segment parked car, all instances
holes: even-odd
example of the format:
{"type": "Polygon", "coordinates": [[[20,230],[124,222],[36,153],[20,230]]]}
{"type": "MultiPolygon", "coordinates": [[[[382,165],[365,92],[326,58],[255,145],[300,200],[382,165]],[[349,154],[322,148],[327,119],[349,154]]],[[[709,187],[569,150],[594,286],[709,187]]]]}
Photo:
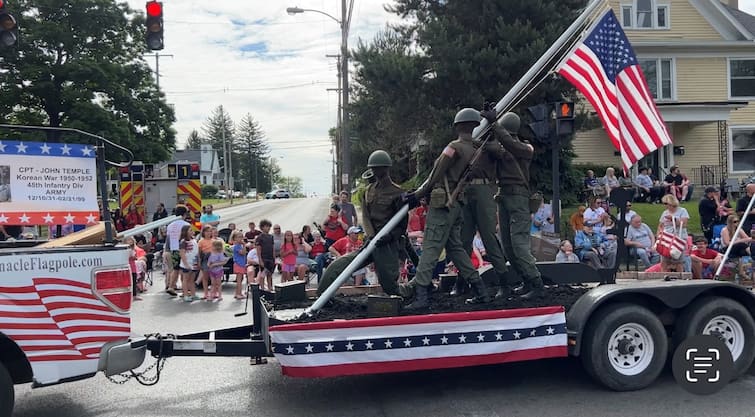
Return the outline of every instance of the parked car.
{"type": "Polygon", "coordinates": [[[274,190],[265,194],[265,199],[273,199],[275,194],[274,190]]]}
{"type": "Polygon", "coordinates": [[[240,191],[234,191],[233,194],[233,198],[241,198],[242,196],[242,192],[240,191]]]}
{"type": "Polygon", "coordinates": [[[251,191],[247,193],[246,192],[245,198],[250,199],[256,199],[257,197],[257,192],[255,191],[251,191]]]}
{"type": "Polygon", "coordinates": [[[215,196],[215,198],[220,199],[226,199],[227,197],[225,191],[220,190],[215,196]]]}
{"type": "Polygon", "coordinates": [[[290,198],[290,192],[289,194],[288,190],[282,189],[278,189],[280,190],[276,190],[273,196],[274,200],[275,199],[287,198],[286,199],[290,198]]]}

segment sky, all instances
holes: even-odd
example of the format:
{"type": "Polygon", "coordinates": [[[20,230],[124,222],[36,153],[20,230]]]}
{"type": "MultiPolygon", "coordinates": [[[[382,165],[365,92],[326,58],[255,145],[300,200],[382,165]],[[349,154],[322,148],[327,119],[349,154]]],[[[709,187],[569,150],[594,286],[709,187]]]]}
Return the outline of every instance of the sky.
{"type": "MultiPolygon", "coordinates": [[[[316,192],[320,195],[330,193],[332,166],[328,130],[336,125],[338,106],[338,93],[327,89],[337,87],[336,60],[325,56],[338,54],[340,49],[340,25],[327,17],[312,11],[289,16],[284,9],[295,6],[322,11],[340,19],[340,0],[221,0],[207,1],[185,0],[164,0],[165,49],[159,53],[173,56],[160,58],[160,85],[176,112],[177,146],[182,149],[190,132],[195,129],[201,132],[202,124],[217,106],[222,104],[236,122],[249,113],[259,123],[271,148],[271,156],[281,168],[284,176],[302,177],[305,193],[316,192]]],[[[348,43],[354,48],[360,40],[369,41],[390,22],[398,22],[398,17],[385,11],[383,5],[391,0],[355,0],[348,43]]],[[[755,16],[755,0],[739,0],[740,9],[755,16]]],[[[131,8],[144,10],[145,0],[128,0],[131,8]]],[[[352,161],[353,166],[362,166],[367,161],[352,161]]],[[[150,65],[155,68],[155,58],[147,58],[150,65]]]]}
{"type": "MultiPolygon", "coordinates": [[[[165,49],[159,52],[173,57],[160,57],[160,86],[176,113],[177,147],[182,149],[190,132],[195,129],[201,133],[202,124],[217,106],[222,105],[236,123],[249,113],[260,125],[271,148],[270,155],[282,169],[282,175],[301,177],[306,193],[328,194],[331,190],[332,166],[328,130],[336,125],[338,106],[338,92],[326,90],[337,87],[336,59],[324,56],[340,53],[341,33],[339,23],[313,11],[289,16],[285,8],[295,6],[323,11],[341,20],[340,0],[223,0],[205,1],[183,0],[163,0],[165,36],[165,49]]],[[[384,0],[355,0],[352,14],[348,47],[356,47],[360,39],[368,41],[390,21],[397,21],[398,17],[383,10],[384,0]]],[[[131,8],[144,11],[145,0],[128,0],[131,8]]],[[[155,69],[155,57],[148,57],[147,61],[155,69]]],[[[367,161],[353,161],[353,166],[359,166],[367,161]]]]}

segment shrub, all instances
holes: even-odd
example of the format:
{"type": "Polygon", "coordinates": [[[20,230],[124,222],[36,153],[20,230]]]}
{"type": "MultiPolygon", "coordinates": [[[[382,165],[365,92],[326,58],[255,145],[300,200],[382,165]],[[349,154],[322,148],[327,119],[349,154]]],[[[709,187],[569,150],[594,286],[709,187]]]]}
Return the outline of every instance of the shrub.
{"type": "Polygon", "coordinates": [[[202,198],[214,198],[220,189],[214,185],[206,184],[201,186],[201,192],[202,198]]]}

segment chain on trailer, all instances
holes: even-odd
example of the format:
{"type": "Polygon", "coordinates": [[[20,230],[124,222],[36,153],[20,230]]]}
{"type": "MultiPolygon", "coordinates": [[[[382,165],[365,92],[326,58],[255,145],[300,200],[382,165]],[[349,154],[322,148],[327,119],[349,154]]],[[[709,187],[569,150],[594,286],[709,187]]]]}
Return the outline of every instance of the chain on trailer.
{"type": "Polygon", "coordinates": [[[162,355],[162,348],[164,340],[175,340],[176,336],[173,334],[168,334],[164,336],[159,333],[153,333],[145,335],[146,340],[153,338],[160,342],[156,361],[152,364],[140,372],[136,372],[133,370],[113,376],[107,376],[108,380],[116,384],[120,385],[124,384],[133,379],[144,386],[155,386],[159,381],[161,373],[167,358],[162,355]],[[145,375],[154,369],[156,373],[152,376],[147,376],[145,375]]]}

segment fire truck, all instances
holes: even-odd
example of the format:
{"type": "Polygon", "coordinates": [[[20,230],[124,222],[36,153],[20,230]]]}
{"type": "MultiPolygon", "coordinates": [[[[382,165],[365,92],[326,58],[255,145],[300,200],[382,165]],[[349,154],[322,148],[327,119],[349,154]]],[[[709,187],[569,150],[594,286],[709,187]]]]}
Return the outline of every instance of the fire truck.
{"type": "Polygon", "coordinates": [[[119,168],[119,182],[117,187],[119,198],[119,206],[122,213],[127,213],[132,204],[147,221],[151,219],[158,204],[163,203],[170,214],[175,205],[183,204],[193,213],[201,213],[202,195],[201,197],[200,164],[195,161],[179,161],[162,165],[141,163],[141,161],[135,161],[129,165],[119,168]]]}

